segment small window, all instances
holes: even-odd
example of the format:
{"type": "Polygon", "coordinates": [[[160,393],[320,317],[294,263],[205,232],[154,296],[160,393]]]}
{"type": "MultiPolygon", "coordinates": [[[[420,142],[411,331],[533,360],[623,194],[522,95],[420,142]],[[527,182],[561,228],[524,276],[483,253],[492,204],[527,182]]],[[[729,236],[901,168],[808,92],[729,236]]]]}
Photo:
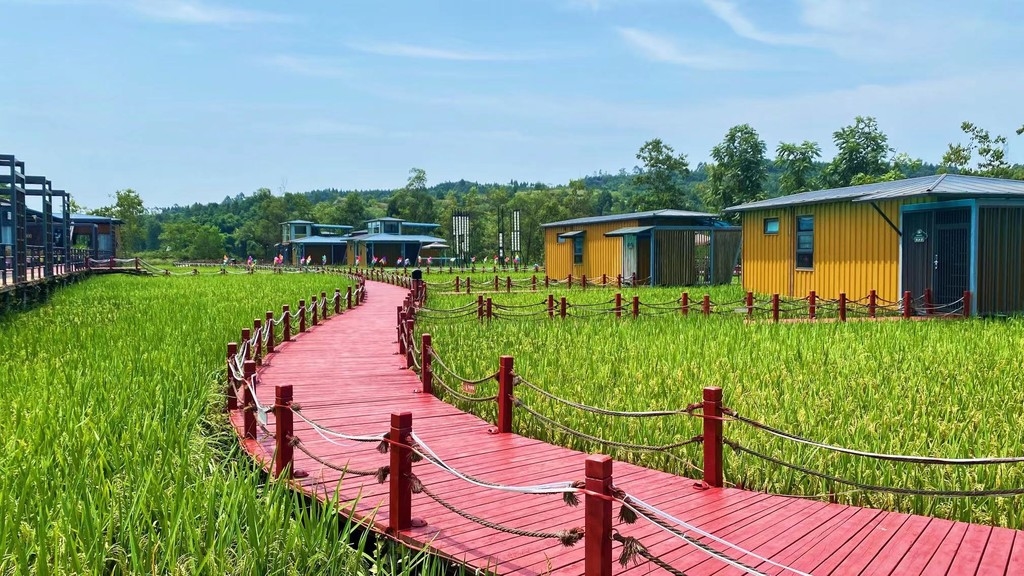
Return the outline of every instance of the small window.
{"type": "Polygon", "coordinates": [[[397,222],[385,222],[384,225],[384,233],[391,234],[399,234],[399,227],[397,222]]]}
{"type": "Polygon", "coordinates": [[[573,260],[574,264],[583,264],[583,251],[584,239],[582,235],[578,235],[573,237],[573,260]]]}
{"type": "Polygon", "coordinates": [[[765,218],[763,222],[763,231],[765,235],[775,235],[779,233],[779,218],[765,218]]]}
{"type": "Polygon", "coordinates": [[[798,216],[796,223],[796,268],[813,268],[814,230],[814,216],[798,216]]]}

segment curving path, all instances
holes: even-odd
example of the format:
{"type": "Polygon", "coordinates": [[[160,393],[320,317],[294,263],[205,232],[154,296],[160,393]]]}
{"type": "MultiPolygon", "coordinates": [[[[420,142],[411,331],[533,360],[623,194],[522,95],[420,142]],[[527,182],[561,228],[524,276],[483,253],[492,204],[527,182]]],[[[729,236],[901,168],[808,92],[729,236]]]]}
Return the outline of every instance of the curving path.
{"type": "MultiPolygon", "coordinates": [[[[733,489],[702,489],[695,481],[615,461],[614,482],[619,487],[673,515],[778,565],[715,544],[716,548],[763,573],[855,574],[1024,574],[1024,532],[733,489]]],[[[272,405],[275,385],[293,384],[295,401],[305,417],[346,434],[373,435],[388,432],[391,413],[406,411],[413,413],[413,431],[446,462],[463,472],[494,483],[521,485],[584,479],[584,454],[512,434],[492,434],[492,425],[428,395],[418,393],[419,381],[397,354],[395,312],[407,293],[407,289],[369,281],[367,302],[280,345],[259,370],[259,403],[272,405]]],[[[427,548],[470,566],[503,574],[584,574],[583,543],[566,549],[556,540],[514,536],[484,527],[449,511],[424,494],[412,494],[412,514],[427,524],[396,535],[414,547],[427,548]]],[[[495,523],[530,531],[552,532],[584,526],[584,506],[566,507],[559,495],[514,494],[473,486],[424,461],[413,465],[413,471],[428,489],[460,508],[495,523]]],[[[356,515],[380,532],[386,531],[388,484],[380,484],[371,476],[342,475],[296,449],[295,468],[309,474],[293,481],[295,486],[323,500],[337,493],[356,515]]],[[[622,534],[638,538],[654,555],[689,575],[743,572],[641,520],[632,525],[615,524],[622,534]]],[[[388,462],[389,457],[376,451],[376,444],[324,438],[297,417],[294,429],[304,448],[324,461],[371,473],[388,462]]],[[[261,430],[258,439],[242,441],[249,454],[269,466],[275,441],[261,430]]],[[[613,564],[615,574],[668,574],[664,570],[644,560],[624,568],[613,564]]],[[[235,411],[231,418],[241,437],[242,415],[235,411]]],[[[616,542],[612,551],[617,559],[621,547],[616,542]]],[[[273,432],[273,415],[266,426],[273,432]]]]}

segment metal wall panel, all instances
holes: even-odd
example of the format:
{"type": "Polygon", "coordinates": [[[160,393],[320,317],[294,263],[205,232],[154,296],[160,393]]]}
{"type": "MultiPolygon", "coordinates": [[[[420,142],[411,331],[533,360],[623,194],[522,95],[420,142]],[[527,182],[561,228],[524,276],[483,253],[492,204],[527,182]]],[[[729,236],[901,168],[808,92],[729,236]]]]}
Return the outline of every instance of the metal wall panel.
{"type": "Polygon", "coordinates": [[[976,303],[978,314],[985,315],[1018,313],[1024,310],[1024,207],[979,207],[978,271],[976,303]]]}
{"type": "Polygon", "coordinates": [[[565,227],[551,227],[545,229],[545,267],[547,275],[553,278],[564,278],[571,273],[576,279],[585,274],[590,279],[598,278],[605,273],[612,279],[622,272],[622,237],[607,237],[603,234],[622,228],[637,226],[637,220],[628,220],[607,223],[602,223],[565,227]],[[583,264],[573,264],[573,244],[570,238],[560,244],[557,235],[574,230],[585,230],[583,256],[583,264]]]}

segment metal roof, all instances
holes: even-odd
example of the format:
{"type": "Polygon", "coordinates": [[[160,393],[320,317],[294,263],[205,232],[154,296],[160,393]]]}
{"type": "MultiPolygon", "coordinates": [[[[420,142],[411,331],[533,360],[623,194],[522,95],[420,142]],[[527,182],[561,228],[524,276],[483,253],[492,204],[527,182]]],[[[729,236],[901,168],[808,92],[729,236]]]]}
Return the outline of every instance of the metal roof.
{"type": "Polygon", "coordinates": [[[376,218],[365,220],[363,222],[378,222],[376,221],[385,222],[404,222],[404,220],[399,218],[391,217],[379,217],[381,218],[376,218]]]}
{"type": "Polygon", "coordinates": [[[573,238],[579,236],[585,235],[585,230],[575,230],[573,231],[565,232],[557,235],[558,238],[573,238]]]}
{"type": "Polygon", "coordinates": [[[296,220],[291,220],[280,223],[282,224],[314,224],[316,223],[311,221],[298,219],[296,220]]]}
{"type": "Polygon", "coordinates": [[[401,235],[380,233],[360,236],[356,237],[347,236],[346,239],[370,243],[414,243],[427,244],[437,242],[444,242],[444,239],[426,235],[401,235]]]}
{"type": "Polygon", "coordinates": [[[866,202],[926,195],[941,195],[961,197],[985,196],[989,197],[1024,196],[1024,181],[952,174],[941,174],[900,180],[806,192],[729,207],[725,212],[737,212],[848,200],[862,202],[866,202]]]}
{"type": "Polygon", "coordinates": [[[403,227],[422,227],[435,228],[440,227],[440,224],[434,223],[425,223],[409,222],[403,221],[402,224],[403,227]]]}
{"type": "Polygon", "coordinates": [[[650,231],[656,227],[652,226],[638,226],[636,227],[629,227],[621,228],[605,233],[604,236],[609,237],[621,236],[639,234],[650,231]]]}
{"type": "Polygon", "coordinates": [[[291,240],[290,243],[295,244],[312,244],[316,245],[321,244],[346,244],[346,239],[341,236],[326,236],[314,235],[291,240]]]}
{"type": "Polygon", "coordinates": [[[449,246],[443,242],[436,242],[422,246],[422,248],[429,249],[449,249],[449,246]]]}
{"type": "Polygon", "coordinates": [[[580,225],[642,219],[657,217],[664,218],[718,218],[716,214],[689,211],[672,209],[659,210],[589,217],[579,218],[561,221],[542,224],[544,228],[550,227],[580,225]]]}

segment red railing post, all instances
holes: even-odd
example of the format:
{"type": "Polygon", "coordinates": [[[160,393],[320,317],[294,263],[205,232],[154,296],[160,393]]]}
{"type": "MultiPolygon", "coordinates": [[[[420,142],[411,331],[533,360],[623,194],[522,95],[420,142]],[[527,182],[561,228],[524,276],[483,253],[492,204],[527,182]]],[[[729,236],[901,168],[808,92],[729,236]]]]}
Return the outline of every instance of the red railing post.
{"type": "Polygon", "coordinates": [[[316,295],[315,294],[311,296],[311,303],[310,307],[312,312],[310,319],[310,326],[317,326],[318,322],[318,313],[319,303],[316,295]]]}
{"type": "Polygon", "coordinates": [[[389,434],[390,448],[389,521],[389,530],[392,534],[411,528],[411,452],[410,447],[412,427],[412,414],[409,412],[391,413],[391,426],[389,434]]]}
{"type": "Polygon", "coordinates": [[[635,294],[632,298],[632,316],[634,319],[638,317],[640,312],[639,301],[639,296],[635,294]]]}
{"type": "Polygon", "coordinates": [[[461,280],[459,276],[456,276],[454,280],[454,286],[456,294],[460,293],[461,285],[461,280]]]}
{"type": "Polygon", "coordinates": [[[287,342],[291,340],[291,319],[290,306],[286,304],[282,306],[283,314],[283,327],[282,342],[287,342]]]}
{"type": "Polygon", "coordinates": [[[606,287],[607,285],[607,275],[606,273],[602,273],[602,283],[601,281],[602,287],[606,287]]]}
{"type": "Polygon", "coordinates": [[[872,319],[876,317],[877,301],[877,294],[876,290],[872,289],[869,293],[868,310],[868,316],[872,319]]]}
{"type": "Polygon", "coordinates": [[[682,315],[687,316],[689,312],[689,296],[688,292],[684,291],[681,295],[681,299],[680,300],[681,306],[680,310],[682,315]]]}
{"type": "Polygon", "coordinates": [[[512,289],[512,281],[510,276],[507,276],[506,281],[506,289],[507,293],[511,293],[512,289]]]}
{"type": "Polygon", "coordinates": [[[477,312],[478,320],[482,320],[484,317],[484,303],[482,295],[478,295],[477,300],[477,312]]]}
{"type": "Polygon", "coordinates": [[[585,552],[585,567],[584,576],[612,576],[612,500],[611,496],[613,461],[608,455],[589,455],[585,462],[585,534],[584,538],[585,552]]]}
{"type": "Polygon", "coordinates": [[[283,475],[292,477],[293,453],[294,449],[291,442],[293,435],[293,414],[291,408],[293,393],[292,385],[276,385],[275,390],[275,401],[274,405],[275,423],[275,457],[274,476],[279,478],[283,475]]]}
{"type": "Polygon", "coordinates": [[[251,337],[251,331],[248,327],[241,330],[241,342],[240,344],[245,352],[243,356],[243,360],[246,361],[250,360],[253,356],[253,348],[250,343],[251,337]]]}
{"type": "Polygon", "coordinates": [[[587,278],[585,274],[581,274],[581,286],[584,291],[587,287],[587,278]]]}
{"type": "Polygon", "coordinates": [[[567,313],[567,304],[566,297],[560,297],[560,318],[565,320],[567,313]]]}
{"type": "Polygon", "coordinates": [[[909,319],[912,315],[912,297],[910,291],[905,291],[903,296],[903,300],[902,315],[904,319],[909,319]]]}
{"type": "Polygon", "coordinates": [[[414,365],[414,354],[415,352],[412,339],[414,336],[414,319],[407,319],[405,324],[406,334],[406,339],[408,343],[406,347],[406,368],[413,369],[414,365]]]}
{"type": "Polygon", "coordinates": [[[261,334],[262,328],[262,321],[258,318],[253,320],[253,333],[255,336],[255,344],[253,357],[258,365],[262,365],[263,346],[261,334]]]}
{"type": "Polygon", "coordinates": [[[486,300],[486,319],[491,320],[493,316],[493,303],[492,298],[488,297],[486,300]]]}
{"type": "Polygon", "coordinates": [[[549,318],[554,318],[554,298],[552,294],[548,294],[547,302],[548,314],[549,318]]]}
{"type": "Polygon", "coordinates": [[[299,332],[303,334],[306,330],[306,301],[303,299],[299,301],[299,332]]]}
{"type": "Polygon", "coordinates": [[[637,285],[637,276],[636,272],[632,272],[634,273],[631,273],[631,286],[636,287],[637,285]]]}
{"type": "Polygon", "coordinates": [[[813,290],[809,292],[808,301],[808,313],[809,319],[814,320],[816,317],[816,292],[813,290]]]}
{"type": "Polygon", "coordinates": [[[969,318],[972,313],[972,303],[971,305],[972,294],[969,290],[965,290],[963,296],[963,318],[969,318]]]}
{"type": "Polygon", "coordinates": [[[274,352],[275,348],[274,320],[272,311],[266,311],[265,316],[265,324],[267,331],[266,353],[270,354],[274,352]]]}
{"type": "Polygon", "coordinates": [[[616,318],[621,318],[622,310],[622,294],[617,292],[615,295],[615,309],[614,307],[616,318]]]}
{"type": "Polygon", "coordinates": [[[326,292],[321,291],[320,296],[320,308],[321,306],[320,315],[321,321],[326,321],[328,317],[329,313],[329,309],[327,305],[327,298],[326,292]]]}
{"type": "Polygon", "coordinates": [[[233,360],[237,352],[238,344],[234,342],[229,342],[227,346],[227,411],[238,409],[238,403],[236,395],[236,384],[231,366],[233,360]]]}
{"type": "Polygon", "coordinates": [[[534,274],[531,279],[531,291],[536,291],[537,289],[537,276],[534,274]]]}
{"type": "Polygon", "coordinates": [[[617,276],[617,287],[620,288],[622,287],[622,276],[623,275],[619,274],[617,276]]]}
{"type": "Polygon", "coordinates": [[[251,383],[256,371],[256,365],[254,361],[250,360],[246,360],[243,365],[243,374],[244,378],[243,385],[243,424],[244,438],[251,439],[256,439],[256,410],[258,410],[255,399],[253,396],[253,388],[249,384],[251,383]]]}
{"type": "Polygon", "coordinates": [[[925,312],[928,316],[934,314],[933,295],[931,288],[926,288],[924,292],[924,304],[925,312]]]}
{"type": "Polygon", "coordinates": [[[398,353],[404,355],[406,346],[404,337],[405,315],[403,307],[399,305],[397,307],[397,314],[396,327],[398,346],[398,353]]]}
{"type": "Polygon", "coordinates": [[[573,281],[573,277],[571,273],[567,275],[567,285],[568,289],[572,288],[573,281]]]}
{"type": "Polygon", "coordinates": [[[772,296],[772,318],[773,322],[777,323],[779,322],[780,308],[780,299],[778,293],[774,293],[772,296]]]}
{"type": "Polygon", "coordinates": [[[134,261],[134,267],[136,271],[140,270],[140,258],[135,256],[134,261]]]}
{"type": "Polygon", "coordinates": [[[747,318],[748,320],[752,319],[754,304],[754,299],[753,292],[749,291],[746,294],[746,298],[747,318]]]}
{"type": "Polygon", "coordinates": [[[722,433],[722,389],[718,387],[705,387],[703,391],[703,445],[704,467],[704,480],[710,487],[722,487],[724,483],[724,477],[722,465],[723,450],[722,433]]]}
{"type": "Polygon", "coordinates": [[[425,333],[421,335],[421,375],[422,392],[428,394],[432,394],[432,341],[430,333],[425,333]]]}
{"type": "Polygon", "coordinates": [[[346,309],[350,311],[353,307],[353,293],[352,286],[348,286],[347,290],[346,299],[346,309]]]}
{"type": "Polygon", "coordinates": [[[711,303],[709,294],[704,294],[702,301],[702,314],[705,316],[709,316],[711,313],[711,303]]]}
{"type": "Polygon", "coordinates": [[[544,285],[547,290],[550,286],[550,280],[549,276],[545,274],[544,281],[544,285]]]}
{"type": "Polygon", "coordinates": [[[499,289],[499,279],[498,274],[494,276],[493,289],[496,293],[499,289]]]}
{"type": "Polygon", "coordinates": [[[466,294],[470,294],[471,292],[471,278],[467,277],[465,282],[465,286],[466,294]]]}
{"type": "Polygon", "coordinates": [[[341,294],[340,289],[336,289],[334,295],[334,314],[337,315],[342,313],[341,306],[341,294]]]}
{"type": "Polygon", "coordinates": [[[842,323],[847,321],[847,296],[845,292],[841,292],[839,296],[839,319],[842,323]]]}
{"type": "Polygon", "coordinates": [[[497,431],[500,433],[511,433],[512,429],[512,416],[514,392],[514,360],[512,356],[501,356],[499,361],[498,384],[498,414],[497,431]]]}

